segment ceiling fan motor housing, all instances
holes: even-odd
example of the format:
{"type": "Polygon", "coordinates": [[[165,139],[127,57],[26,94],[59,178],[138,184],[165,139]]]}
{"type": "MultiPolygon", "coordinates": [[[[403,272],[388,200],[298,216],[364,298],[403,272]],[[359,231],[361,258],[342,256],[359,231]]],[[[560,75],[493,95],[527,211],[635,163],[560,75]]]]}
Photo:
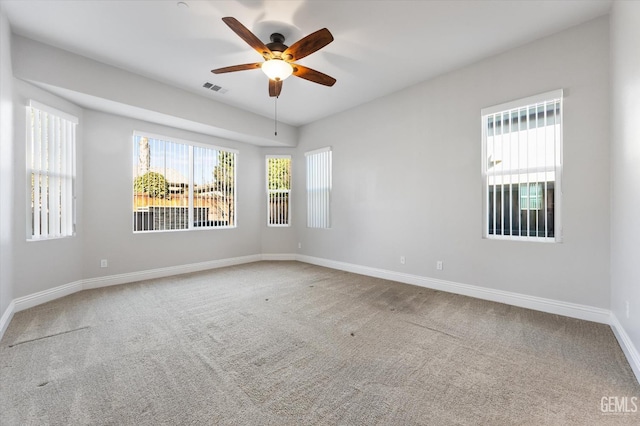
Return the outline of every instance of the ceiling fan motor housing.
{"type": "Polygon", "coordinates": [[[278,33],[273,33],[270,37],[271,42],[265,45],[278,57],[289,47],[284,44],[285,38],[282,34],[278,33]]]}

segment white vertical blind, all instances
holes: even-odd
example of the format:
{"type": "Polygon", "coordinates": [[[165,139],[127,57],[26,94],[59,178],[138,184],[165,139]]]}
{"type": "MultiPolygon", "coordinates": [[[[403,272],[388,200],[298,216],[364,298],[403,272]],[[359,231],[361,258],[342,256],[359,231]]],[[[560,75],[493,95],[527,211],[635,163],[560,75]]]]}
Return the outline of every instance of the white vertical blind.
{"type": "Polygon", "coordinates": [[[311,228],[330,228],[330,198],[332,182],[332,153],[330,147],[328,147],[305,153],[307,170],[307,226],[311,228]]]}
{"type": "Polygon", "coordinates": [[[133,168],[134,172],[133,189],[133,232],[179,230],[199,228],[226,227],[235,226],[235,189],[237,152],[233,151],[145,133],[134,133],[133,142],[133,168]]]}
{"type": "Polygon", "coordinates": [[[27,150],[27,177],[30,205],[30,217],[27,238],[34,239],[56,238],[74,235],[74,211],[75,151],[77,118],[65,113],[30,100],[27,110],[27,120],[29,127],[27,150]]]}
{"type": "Polygon", "coordinates": [[[291,156],[285,155],[268,155],[266,158],[266,179],[267,201],[267,226],[289,226],[290,208],[291,176],[291,156]]]}
{"type": "Polygon", "coordinates": [[[483,133],[483,173],[485,196],[485,236],[497,238],[526,239],[560,241],[560,192],[562,140],[562,91],[558,90],[482,110],[483,133]]]}

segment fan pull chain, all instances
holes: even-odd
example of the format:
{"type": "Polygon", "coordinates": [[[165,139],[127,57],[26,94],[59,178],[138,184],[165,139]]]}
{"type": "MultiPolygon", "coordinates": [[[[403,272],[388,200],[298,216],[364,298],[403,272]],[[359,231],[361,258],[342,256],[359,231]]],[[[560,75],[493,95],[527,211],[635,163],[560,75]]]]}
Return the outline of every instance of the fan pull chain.
{"type": "Polygon", "coordinates": [[[277,116],[277,104],[278,96],[276,96],[275,99],[275,130],[274,135],[277,136],[277,123],[278,125],[277,116]]]}

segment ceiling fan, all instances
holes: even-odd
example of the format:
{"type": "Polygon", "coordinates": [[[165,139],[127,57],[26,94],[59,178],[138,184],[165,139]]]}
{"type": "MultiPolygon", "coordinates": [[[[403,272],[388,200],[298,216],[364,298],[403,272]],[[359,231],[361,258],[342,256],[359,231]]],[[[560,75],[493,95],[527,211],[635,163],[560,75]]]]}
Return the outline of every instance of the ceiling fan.
{"type": "Polygon", "coordinates": [[[261,68],[269,78],[269,95],[276,98],[281,94],[283,80],[292,75],[305,79],[309,81],[327,86],[334,86],[336,79],[313,69],[300,65],[294,62],[319,50],[333,41],[333,36],[326,27],[308,35],[290,46],[284,45],[285,37],[279,33],[273,33],[270,37],[270,43],[265,44],[241,23],[233,17],[225,17],[221,19],[241,38],[264,58],[264,62],[236,65],[212,70],[212,73],[217,74],[261,68]]]}

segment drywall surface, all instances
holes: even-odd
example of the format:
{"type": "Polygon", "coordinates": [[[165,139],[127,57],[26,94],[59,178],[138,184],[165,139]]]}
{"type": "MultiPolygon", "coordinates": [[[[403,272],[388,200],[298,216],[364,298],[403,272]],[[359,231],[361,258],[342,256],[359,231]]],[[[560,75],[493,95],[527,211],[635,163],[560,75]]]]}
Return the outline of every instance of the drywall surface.
{"type": "Polygon", "coordinates": [[[611,17],[612,101],[611,128],[612,133],[611,152],[611,310],[623,327],[636,349],[640,351],[640,271],[637,266],[640,255],[640,164],[640,129],[637,124],[640,113],[640,59],[636,53],[640,42],[640,2],[614,2],[611,17]]]}
{"type": "Polygon", "coordinates": [[[297,128],[280,122],[278,136],[274,136],[272,119],[238,109],[132,73],[20,36],[14,36],[14,73],[16,77],[43,86],[82,106],[178,127],[241,141],[258,145],[295,146],[297,139],[297,128]]]}
{"type": "Polygon", "coordinates": [[[603,17],[393,94],[301,128],[294,169],[294,192],[304,193],[304,152],[330,145],[333,151],[333,183],[331,199],[331,229],[311,229],[304,227],[306,205],[303,197],[295,197],[294,206],[301,254],[343,262],[603,308],[609,308],[609,103],[608,99],[609,67],[608,17],[603,17]],[[481,156],[481,108],[555,89],[564,89],[564,169],[562,218],[564,238],[562,243],[517,242],[483,239],[481,156]],[[435,269],[438,260],[443,261],[443,270],[435,269]]]}
{"type": "Polygon", "coordinates": [[[13,109],[12,88],[11,37],[10,26],[0,3],[0,318],[3,314],[13,298],[13,253],[12,246],[14,237],[13,226],[14,161],[13,156],[13,109]]]}
{"type": "Polygon", "coordinates": [[[87,110],[84,115],[84,195],[83,212],[86,219],[83,237],[83,275],[84,279],[183,265],[256,254],[261,252],[260,215],[264,210],[261,190],[263,157],[258,147],[212,137],[151,123],[95,111],[87,110]],[[203,229],[188,231],[151,232],[133,233],[133,131],[143,132],[197,143],[238,150],[237,165],[237,227],[229,229],[203,229]],[[101,259],[108,259],[108,268],[100,268],[101,259]]]}

